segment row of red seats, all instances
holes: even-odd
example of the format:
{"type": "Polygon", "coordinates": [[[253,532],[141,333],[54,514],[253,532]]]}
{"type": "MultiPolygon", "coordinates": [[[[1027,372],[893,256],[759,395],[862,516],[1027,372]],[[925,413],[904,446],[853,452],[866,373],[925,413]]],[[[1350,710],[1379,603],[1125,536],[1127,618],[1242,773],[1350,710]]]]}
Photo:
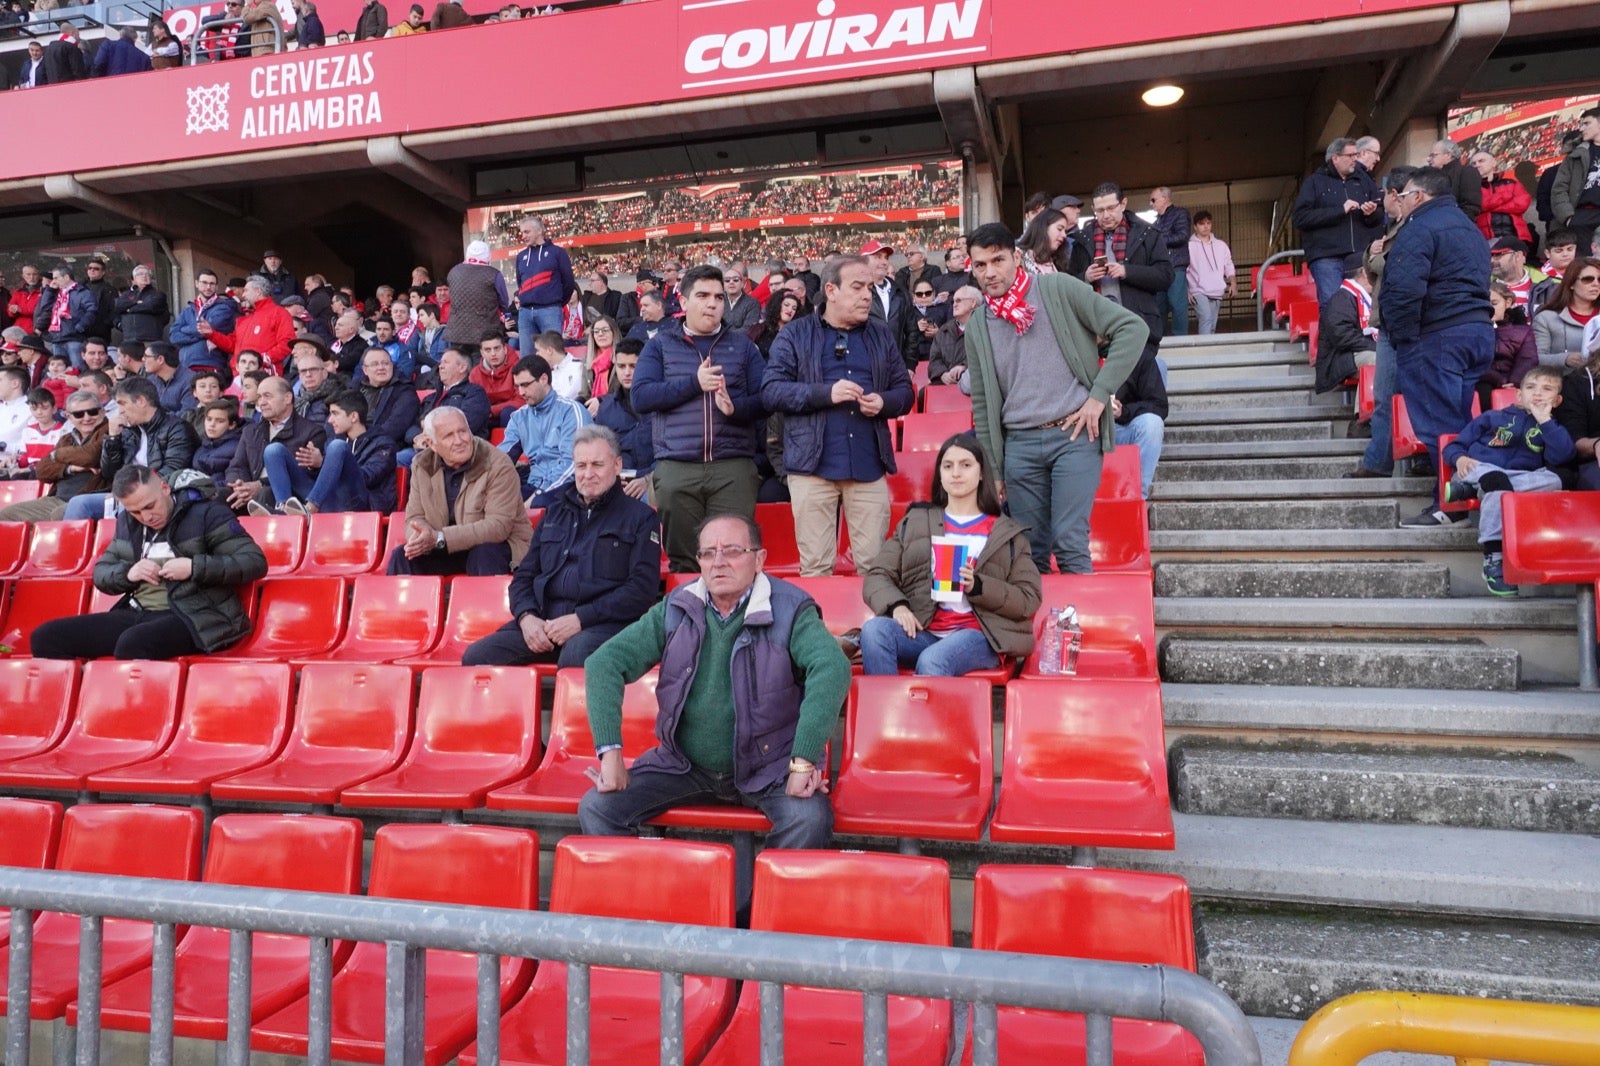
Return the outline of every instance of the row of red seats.
{"type": "MultiPolygon", "coordinates": [[[[1184,881],[1168,875],[1070,867],[980,866],[974,878],[973,947],[988,950],[1196,968],[1190,898],[1184,881]]],[[[751,929],[940,946],[952,943],[949,867],[939,859],[888,854],[770,851],[754,863],[751,929]]],[[[566,837],[556,845],[549,907],[555,912],[728,928],[734,920],[734,854],[727,845],[682,841],[566,837]]],[[[203,817],[196,809],[79,804],[64,813],[50,802],[0,800],[0,860],[12,865],[193,881],[199,873],[203,817]]],[[[521,910],[537,908],[538,836],[509,828],[392,824],[377,831],[367,896],[521,910]]],[[[360,891],[362,827],[355,819],[230,813],[213,821],[202,880],[210,883],[347,894],[360,891]]],[[[249,1012],[254,1050],[305,1056],[308,1043],[308,950],[304,938],[261,932],[254,934],[249,1012]]],[[[566,966],[507,957],[500,965],[501,1063],[528,1064],[563,1061],[566,1033],[566,966]]],[[[655,1058],[660,1026],[660,981],[653,972],[594,966],[590,975],[591,1061],[629,1066],[655,1058]]],[[[685,1061],[723,1064],[754,1063],[759,1039],[759,988],[749,980],[735,999],[733,980],[689,975],[683,980],[685,1061]]],[[[332,994],[333,1058],[350,1061],[382,1062],[385,1030],[385,945],[335,942],[332,994]]],[[[424,1062],[476,1064],[476,956],[470,952],[429,951],[425,969],[424,1062]]],[[[192,925],[184,930],[176,950],[174,1030],[180,1036],[218,1041],[226,1037],[229,936],[226,930],[192,925]]],[[[784,997],[785,1050],[794,1059],[830,1065],[862,1061],[862,997],[848,991],[789,986],[784,997]]],[[[102,1024],[109,1029],[146,1032],[151,1026],[151,928],[145,923],[109,917],[104,924],[102,1024]]],[[[77,1020],[79,921],[71,915],[44,912],[35,919],[31,1017],[77,1020]]],[[[950,1002],[893,995],[889,1001],[890,1062],[944,1066],[954,1034],[950,1002]]],[[[1000,1008],[1001,1061],[1025,1061],[1043,1049],[1082,1057],[1085,1025],[1079,1015],[1000,1008]]],[[[1174,1025],[1121,1019],[1113,1023],[1118,1062],[1140,1066],[1200,1066],[1204,1059],[1195,1040],[1174,1025]]],[[[4,994],[11,956],[6,950],[0,992],[4,994]]]]}
{"type": "MultiPolygon", "coordinates": [[[[0,786],[36,790],[200,797],[262,803],[340,804],[352,808],[455,810],[487,808],[571,816],[590,785],[586,771],[597,768],[581,669],[557,671],[548,744],[541,745],[539,674],[526,668],[438,667],[423,671],[416,692],[405,667],[314,663],[302,668],[296,690],[289,665],[277,663],[168,663],[93,661],[79,672],[70,661],[0,661],[0,786]]],[[[1147,680],[1022,679],[1007,683],[1000,800],[988,829],[991,840],[1072,846],[1173,847],[1159,683],[1147,680]]],[[[979,840],[989,818],[994,782],[990,685],[982,678],[929,679],[899,676],[855,678],[846,704],[844,742],[833,802],[838,831],[913,839],[979,840]]],[[[654,673],[624,690],[622,751],[629,762],[657,742],[654,673]]],[[[767,820],[754,809],[707,806],[673,810],[659,824],[764,832],[767,820]]]]}
{"type": "MultiPolygon", "coordinates": [[[[1395,460],[1426,453],[1426,448],[1412,425],[1404,396],[1397,394],[1392,397],[1391,420],[1392,454],[1395,460]]],[[[1375,366],[1358,367],[1357,382],[1357,417],[1363,421],[1370,420],[1375,406],[1375,366]]],[[[1491,397],[1492,410],[1499,410],[1515,405],[1518,390],[1510,386],[1493,390],[1491,397]]],[[[1471,407],[1472,418],[1481,414],[1481,402],[1475,394],[1471,407]]]]}

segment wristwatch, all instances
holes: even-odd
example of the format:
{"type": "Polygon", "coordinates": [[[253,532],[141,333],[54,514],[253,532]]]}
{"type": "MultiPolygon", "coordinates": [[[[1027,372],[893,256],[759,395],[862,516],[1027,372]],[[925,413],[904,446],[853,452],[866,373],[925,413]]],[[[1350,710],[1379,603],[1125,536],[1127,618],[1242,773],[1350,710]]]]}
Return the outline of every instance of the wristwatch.
{"type": "Polygon", "coordinates": [[[441,551],[445,549],[446,543],[444,532],[441,530],[436,532],[435,545],[435,551],[441,551]]]}

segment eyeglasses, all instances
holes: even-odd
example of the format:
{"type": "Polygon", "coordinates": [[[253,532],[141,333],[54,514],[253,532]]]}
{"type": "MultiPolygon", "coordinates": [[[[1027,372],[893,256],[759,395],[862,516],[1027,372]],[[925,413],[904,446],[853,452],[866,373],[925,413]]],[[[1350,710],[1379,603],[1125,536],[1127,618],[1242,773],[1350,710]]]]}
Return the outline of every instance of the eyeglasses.
{"type": "Polygon", "coordinates": [[[75,419],[89,418],[100,415],[103,412],[100,406],[91,408],[68,412],[68,416],[75,419]]]}
{"type": "Polygon", "coordinates": [[[1581,275],[1575,280],[1579,283],[1600,283],[1600,275],[1581,275]]]}
{"type": "Polygon", "coordinates": [[[755,553],[763,549],[738,546],[732,546],[723,548],[701,549],[696,551],[695,556],[696,560],[702,564],[722,560],[734,562],[746,555],[755,553]]]}
{"type": "Polygon", "coordinates": [[[935,294],[932,289],[923,289],[914,291],[913,295],[918,296],[931,296],[935,294]]]}
{"type": "Polygon", "coordinates": [[[1403,199],[1409,197],[1416,196],[1421,194],[1421,190],[1413,189],[1409,189],[1407,190],[1396,194],[1398,198],[1403,199]]]}

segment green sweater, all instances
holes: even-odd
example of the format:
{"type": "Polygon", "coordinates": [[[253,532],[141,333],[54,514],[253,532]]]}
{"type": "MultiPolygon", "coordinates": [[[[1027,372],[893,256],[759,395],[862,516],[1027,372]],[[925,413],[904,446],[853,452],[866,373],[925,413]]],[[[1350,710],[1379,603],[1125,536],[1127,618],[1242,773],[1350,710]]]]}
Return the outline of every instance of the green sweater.
{"type": "MultiPolygon", "coordinates": [[[[744,609],[741,605],[725,623],[707,602],[705,638],[676,739],[679,747],[694,765],[712,772],[725,773],[733,770],[734,708],[730,667],[733,645],[743,625],[744,609]]],[[[805,693],[791,755],[820,764],[850,686],[850,667],[815,607],[807,607],[796,616],[789,642],[789,653],[802,679],[805,693]]],[[[621,743],[621,708],[624,685],[636,680],[658,664],[665,646],[664,600],[591,654],[585,663],[586,700],[592,735],[597,747],[621,743]]]]}

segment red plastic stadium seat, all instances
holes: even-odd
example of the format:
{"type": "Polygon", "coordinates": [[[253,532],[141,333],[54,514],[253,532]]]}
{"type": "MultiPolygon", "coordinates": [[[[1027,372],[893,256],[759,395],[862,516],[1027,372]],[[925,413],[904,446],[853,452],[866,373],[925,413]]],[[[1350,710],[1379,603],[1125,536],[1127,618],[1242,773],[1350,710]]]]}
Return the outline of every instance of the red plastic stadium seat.
{"type": "Polygon", "coordinates": [[[11,576],[21,567],[24,560],[31,528],[29,524],[24,522],[0,522],[0,576],[11,576]]]}
{"type": "Polygon", "coordinates": [[[862,677],[855,677],[848,702],[842,763],[832,798],[836,832],[874,834],[910,838],[978,840],[993,796],[991,684],[979,678],[862,677]]]}
{"type": "Polygon", "coordinates": [[[40,577],[66,577],[80,575],[88,563],[90,550],[95,536],[95,521],[51,521],[34,523],[25,560],[17,574],[19,578],[40,577]]]}
{"type": "Polygon", "coordinates": [[[40,498],[48,486],[47,483],[31,479],[26,480],[10,480],[0,481],[0,507],[40,498]]]}
{"type": "MultiPolygon", "coordinates": [[[[318,816],[234,813],[221,816],[213,821],[203,880],[210,883],[350,895],[360,889],[363,830],[359,820],[318,816]]],[[[173,1001],[174,1031],[177,1036],[219,1041],[227,1036],[230,931],[216,927],[190,926],[176,946],[173,1001]]],[[[250,1016],[253,1021],[271,1014],[304,993],[309,984],[309,945],[304,937],[258,931],[253,934],[250,983],[250,1016]]],[[[152,971],[147,966],[104,988],[101,1023],[111,1029],[149,1031],[152,971]]],[[[350,943],[335,943],[332,961],[336,969],[350,953],[350,943]]],[[[69,1013],[69,1023],[76,1023],[76,1004],[69,1013]]]]}
{"type": "Polygon", "coordinates": [[[1505,577],[1512,583],[1585,585],[1600,579],[1600,493],[1598,492],[1508,493],[1503,497],[1505,577]]]}
{"type": "Polygon", "coordinates": [[[252,632],[240,643],[212,655],[210,659],[274,661],[309,658],[325,654],[337,643],[343,630],[346,607],[346,587],[344,579],[328,576],[314,577],[297,576],[264,580],[259,583],[259,598],[254,609],[252,632]]]}
{"type": "Polygon", "coordinates": [[[0,763],[45,752],[62,740],[71,721],[78,684],[78,667],[72,661],[10,658],[0,660],[0,763]]]}
{"type": "MultiPolygon", "coordinates": [[[[199,809],[117,804],[78,804],[64,813],[55,870],[192,881],[199,874],[204,815],[199,809]]],[[[38,1021],[61,1018],[78,993],[79,916],[45,911],[34,922],[30,1017],[38,1021]]],[[[109,984],[150,961],[153,929],[149,923],[107,917],[102,926],[102,981],[109,984]]],[[[6,1006],[11,958],[8,951],[0,955],[0,1009],[6,1006]]]]}
{"type": "Polygon", "coordinates": [[[306,550],[298,571],[301,576],[352,576],[382,570],[383,559],[379,554],[383,536],[382,524],[385,516],[377,512],[322,513],[311,517],[308,525],[306,550]]]}
{"type": "Polygon", "coordinates": [[[792,506],[787,503],[757,503],[755,517],[762,532],[762,543],[767,552],[767,560],[763,567],[764,572],[785,578],[796,576],[800,573],[800,557],[796,539],[792,506]]]}
{"type": "Polygon", "coordinates": [[[402,576],[362,575],[354,578],[349,621],[344,637],[330,651],[306,658],[315,661],[387,663],[424,654],[437,642],[442,616],[443,578],[438,576],[402,576]]]}
{"type": "Polygon", "coordinates": [[[990,827],[990,840],[1070,846],[1172,849],[1175,845],[1168,793],[1160,686],[1156,681],[1097,681],[1025,678],[1008,683],[1000,795],[990,827]]]}
{"type": "Polygon", "coordinates": [[[823,621],[829,631],[837,635],[860,627],[873,616],[862,597],[862,578],[855,576],[834,575],[821,577],[794,578],[790,580],[814,599],[820,608],[823,621]]]}
{"type": "Polygon", "coordinates": [[[1318,301],[1314,299],[1299,299],[1287,303],[1290,341],[1295,341],[1306,337],[1310,324],[1318,320],[1320,309],[1318,301]]]}
{"type": "Polygon", "coordinates": [[[1439,509],[1448,512],[1467,512],[1478,509],[1480,505],[1477,496],[1456,502],[1444,502],[1445,487],[1454,476],[1454,466],[1443,458],[1444,449],[1457,438],[1458,434],[1446,434],[1439,438],[1438,447],[1440,458],[1438,472],[1438,489],[1439,509]]]}
{"type": "MultiPolygon", "coordinates": [[[[568,836],[557,844],[549,906],[551,911],[631,920],[732,927],[734,914],[734,855],[727,845],[684,841],[568,836]]],[[[590,970],[591,1063],[595,1066],[631,1066],[656,1059],[660,1033],[660,977],[654,972],[596,966],[590,970]]],[[[541,961],[530,992],[501,1019],[501,1066],[527,1066],[565,1062],[567,980],[564,963],[541,961]]],[[[683,987],[684,1062],[698,1062],[732,1010],[732,980],[685,975],[683,987]]],[[[476,1044],[460,1057],[461,1066],[478,1066],[476,1044]]]]}
{"type": "Polygon", "coordinates": [[[1491,390],[1491,410],[1501,410],[1515,405],[1519,391],[1516,387],[1506,386],[1491,390]]]}
{"type": "Polygon", "coordinates": [[[1153,573],[1151,557],[1147,507],[1143,499],[1099,499],[1094,502],[1090,517],[1090,553],[1094,573],[1127,573],[1149,576],[1153,573]]]}
{"type": "Polygon", "coordinates": [[[524,667],[434,667],[423,672],[417,707],[415,738],[407,755],[397,769],[344,791],[339,802],[348,807],[464,809],[480,807],[487,792],[527,773],[540,755],[539,686],[533,672],[524,667]]]}
{"type": "Polygon", "coordinates": [[[911,374],[913,390],[920,390],[930,385],[929,366],[928,361],[924,360],[917,364],[911,374]]]}
{"type": "MultiPolygon", "coordinates": [[[[974,878],[973,948],[978,949],[1196,969],[1189,890],[1183,879],[1163,874],[1076,867],[981,865],[974,878]]],[[[1003,1007],[998,1010],[999,1063],[1020,1064],[1034,1061],[1043,1047],[1063,1062],[1081,1061],[1085,1053],[1083,1015],[1003,1007]]],[[[1117,1066],[1204,1066],[1204,1053],[1196,1040],[1176,1024],[1114,1018],[1111,1037],[1117,1066]]],[[[964,1061],[971,1062],[970,1044],[964,1061]]]]}
{"type": "Polygon", "coordinates": [[[922,391],[922,411],[927,414],[939,414],[957,412],[964,412],[971,418],[972,406],[971,398],[963,393],[958,385],[931,384],[922,391]]]}
{"type": "Polygon", "coordinates": [[[1357,368],[1357,404],[1356,411],[1359,420],[1364,422],[1370,420],[1376,408],[1375,385],[1376,365],[1366,365],[1357,368]]]}
{"type": "MultiPolygon", "coordinates": [[[[0,798],[0,866],[36,869],[49,869],[54,865],[63,807],[52,801],[28,799],[0,798]]],[[[0,948],[9,940],[9,910],[0,906],[0,948]]]]}
{"type": "Polygon", "coordinates": [[[1139,451],[1136,445],[1122,443],[1103,456],[1101,477],[1096,494],[1096,500],[1142,500],[1142,487],[1139,457],[1139,451]]]}
{"type": "Polygon", "coordinates": [[[937,452],[921,451],[895,453],[896,471],[886,475],[892,503],[906,504],[930,499],[936,468],[937,452]]]}
{"type": "Polygon", "coordinates": [[[115,538],[117,520],[113,519],[102,518],[95,522],[95,533],[92,546],[89,555],[82,572],[82,576],[92,576],[94,565],[104,554],[115,538]]]}
{"type": "MultiPolygon", "coordinates": [[[[1075,606],[1084,632],[1076,679],[1105,678],[1155,679],[1158,675],[1152,591],[1149,578],[1141,574],[1110,573],[1089,575],[1047,574],[1042,579],[1042,605],[1034,620],[1035,639],[1040,638],[1050,607],[1075,606]]],[[[1038,647],[1023,664],[1022,677],[1038,676],[1038,647]]]]}
{"type": "MultiPolygon", "coordinates": [[[[376,831],[368,896],[529,911],[537,906],[539,844],[533,831],[497,827],[390,824],[376,831]]],[[[338,1061],[384,1062],[386,952],[383,943],[359,942],[332,984],[332,1057],[338,1061]]],[[[436,1066],[449,1060],[474,1036],[476,1025],[476,954],[434,950],[426,952],[424,996],[424,1064],[436,1066]]],[[[304,1057],[307,1053],[309,1002],[305,995],[251,1027],[254,1050],[304,1057]]],[[[503,1011],[525,990],[534,967],[527,959],[502,958],[498,997],[503,1011]]]]}
{"type": "MultiPolygon", "coordinates": [[[[592,786],[584,771],[599,767],[588,719],[582,669],[560,669],[556,675],[549,739],[540,766],[529,776],[489,793],[484,804],[490,809],[533,811],[575,815],[580,798],[592,786]]],[[[655,695],[657,676],[653,671],[624,689],[622,741],[625,762],[630,766],[634,758],[656,744],[655,725],[658,711],[655,695]]]]}
{"type": "Polygon", "coordinates": [[[1407,406],[1404,397],[1397,393],[1392,400],[1391,430],[1393,455],[1396,460],[1411,456],[1425,453],[1425,448],[1412,427],[1407,406]]]}
{"type": "Polygon", "coordinates": [[[172,744],[161,754],[122,768],[90,775],[89,787],[95,791],[117,793],[203,795],[213,781],[265,764],[282,749],[288,732],[291,680],[288,664],[272,663],[196,661],[189,666],[176,734],[172,744]]]}
{"type": "Polygon", "coordinates": [[[911,414],[903,417],[902,424],[901,452],[926,451],[937,453],[944,442],[954,435],[971,432],[973,428],[973,416],[970,410],[963,411],[958,410],[943,413],[911,414]]]}
{"type": "MultiPolygon", "coordinates": [[[[765,851],[755,861],[750,929],[944,946],[950,943],[949,869],[942,860],[911,856],[823,851],[765,851]]],[[[788,986],[784,998],[784,1047],[787,1061],[819,1066],[850,1066],[863,1061],[863,996],[853,991],[788,986]]],[[[941,1066],[946,1061],[951,1025],[949,1002],[891,995],[888,999],[888,1060],[898,1066],[941,1066]]],[[[733,1019],[705,1060],[706,1066],[732,1066],[757,1062],[759,1037],[759,983],[749,980],[743,985],[733,1019]]]]}
{"type": "Polygon", "coordinates": [[[329,663],[308,665],[302,668],[293,730],[283,754],[266,765],[213,783],[209,792],[215,799],[331,804],[343,790],[394,768],[405,751],[411,735],[411,671],[399,666],[329,663]]]}
{"type": "Polygon", "coordinates": [[[276,577],[291,574],[299,569],[304,555],[306,519],[297,515],[272,515],[268,516],[246,516],[239,519],[240,523],[265,554],[268,566],[267,577],[276,577]]]}
{"type": "Polygon", "coordinates": [[[13,582],[10,600],[6,607],[4,622],[0,626],[0,642],[10,647],[15,655],[28,655],[32,632],[44,622],[85,612],[91,585],[86,578],[31,578],[13,582]]]}
{"type": "Polygon", "coordinates": [[[418,668],[433,665],[456,665],[461,663],[465,652],[472,643],[492,633],[510,620],[509,593],[510,575],[496,576],[460,576],[452,578],[448,587],[448,600],[439,641],[432,649],[422,654],[398,659],[398,663],[418,668]]]}
{"type": "Polygon", "coordinates": [[[86,788],[89,775],[138,762],[161,751],[173,738],[183,675],[182,664],[172,662],[94,660],[85,665],[74,718],[61,745],[47,751],[0,765],[0,784],[17,787],[76,791],[86,788]]]}

